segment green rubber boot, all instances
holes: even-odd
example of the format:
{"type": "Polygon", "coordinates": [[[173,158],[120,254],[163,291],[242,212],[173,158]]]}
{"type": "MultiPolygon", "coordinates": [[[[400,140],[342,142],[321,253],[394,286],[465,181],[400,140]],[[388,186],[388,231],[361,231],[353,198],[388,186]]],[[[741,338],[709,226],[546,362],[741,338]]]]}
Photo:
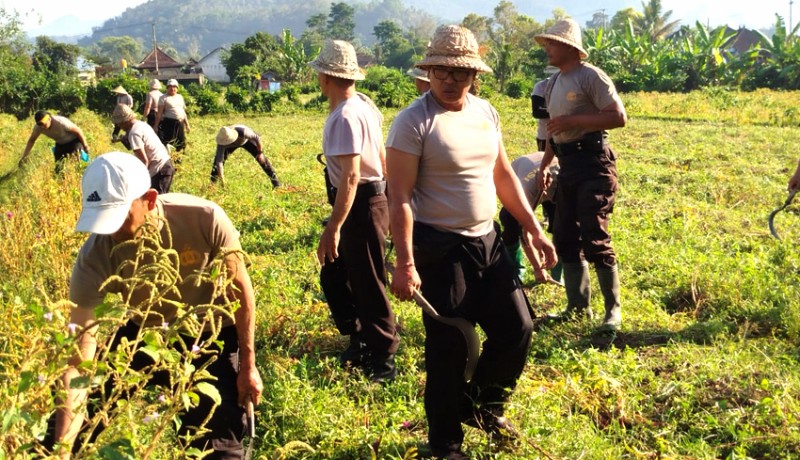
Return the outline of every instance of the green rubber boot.
{"type": "Polygon", "coordinates": [[[567,299],[567,306],[565,310],[560,313],[548,315],[548,319],[562,321],[569,320],[577,317],[584,316],[590,319],[594,316],[590,306],[591,294],[588,262],[583,261],[575,263],[562,263],[564,283],[567,299]]]}
{"type": "Polygon", "coordinates": [[[605,313],[603,322],[599,328],[600,331],[618,331],[622,322],[619,280],[617,265],[610,267],[597,267],[596,271],[599,285],[604,299],[605,313]]]}
{"type": "Polygon", "coordinates": [[[523,251],[519,242],[515,243],[516,244],[507,245],[507,250],[508,250],[518,274],[518,277],[522,280],[526,272],[526,269],[524,263],[524,256],[523,251]]]}

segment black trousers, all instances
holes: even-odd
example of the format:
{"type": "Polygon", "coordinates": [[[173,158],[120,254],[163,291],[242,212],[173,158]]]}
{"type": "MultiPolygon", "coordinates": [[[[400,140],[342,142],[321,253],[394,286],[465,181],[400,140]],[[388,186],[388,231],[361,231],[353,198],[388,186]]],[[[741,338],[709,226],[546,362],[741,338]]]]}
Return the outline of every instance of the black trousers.
{"type": "Polygon", "coordinates": [[[467,351],[464,338],[458,329],[441,323],[426,315],[422,315],[426,331],[425,348],[425,365],[427,376],[424,400],[429,427],[429,440],[432,447],[439,448],[460,444],[463,440],[462,421],[471,416],[474,404],[500,413],[524,368],[532,337],[532,320],[529,305],[516,275],[516,270],[495,229],[482,237],[468,238],[452,233],[442,232],[423,224],[415,223],[413,236],[415,262],[422,281],[421,292],[441,316],[462,317],[480,326],[486,335],[475,373],[469,385],[463,380],[467,351]]]}
{"type": "Polygon", "coordinates": [[[82,150],[82,145],[79,139],[77,138],[64,144],[56,143],[52,150],[54,155],[55,165],[55,171],[59,174],[63,169],[63,163],[67,158],[72,157],[77,159],[78,155],[82,150]]]}
{"type": "Polygon", "coordinates": [[[553,241],[560,260],[565,263],[576,263],[584,259],[598,266],[613,267],[617,261],[608,229],[609,220],[614,207],[618,186],[614,152],[607,146],[601,152],[586,152],[584,156],[579,155],[559,156],[561,170],[559,174],[559,186],[556,193],[556,210],[553,228],[553,241]]]}
{"type": "MultiPolygon", "coordinates": [[[[277,175],[265,154],[264,156],[265,164],[259,164],[262,168],[262,169],[273,182],[274,185],[278,180],[277,175]]],[[[259,152],[257,146],[251,142],[247,142],[241,147],[251,154],[252,157],[258,161],[259,152]]],[[[216,161],[214,161],[210,175],[211,182],[217,182],[219,174],[216,161]]],[[[225,149],[222,162],[224,164],[232,153],[240,147],[225,149]]]]}
{"type": "Polygon", "coordinates": [[[151,176],[151,188],[157,190],[159,194],[164,194],[169,192],[175,171],[175,167],[170,159],[155,175],[151,176]]]}
{"type": "MultiPolygon", "coordinates": [[[[206,368],[217,380],[209,382],[218,389],[221,397],[221,403],[215,410],[213,401],[207,396],[200,394],[199,404],[180,415],[181,425],[178,431],[179,436],[185,435],[203,424],[209,413],[214,412],[205,428],[210,431],[195,439],[190,446],[204,450],[209,448],[215,451],[205,459],[231,460],[242,459],[244,454],[242,441],[247,425],[246,411],[238,405],[238,391],[236,382],[238,373],[238,339],[234,325],[222,329],[217,340],[221,342],[221,347],[213,348],[218,352],[217,359],[206,368]]],[[[130,341],[135,339],[139,326],[131,321],[119,329],[112,341],[111,350],[116,349],[124,338],[130,341]]],[[[100,401],[104,394],[111,394],[116,384],[115,380],[110,379],[105,382],[103,392],[95,391],[90,395],[88,407],[89,418],[97,412],[97,403],[92,405],[92,401],[100,401]]],[[[131,369],[142,370],[153,364],[152,359],[144,353],[138,351],[132,360],[131,369]]],[[[147,385],[170,387],[170,381],[166,372],[155,372],[147,385]]],[[[48,433],[43,444],[50,450],[54,445],[55,416],[53,416],[48,427],[48,433]]],[[[185,346],[190,349],[195,341],[195,337],[181,336],[185,346]]],[[[208,355],[201,355],[191,363],[198,367],[208,360],[208,355]]],[[[88,435],[91,441],[95,440],[102,430],[103,426],[88,435]]]]}
{"type": "Polygon", "coordinates": [[[164,145],[172,144],[177,151],[183,151],[186,146],[186,140],[185,127],[184,123],[175,119],[167,118],[162,118],[158,133],[161,140],[164,145]]]}
{"type": "Polygon", "coordinates": [[[387,277],[384,264],[385,244],[389,223],[388,202],[385,194],[372,195],[357,193],[354,203],[342,227],[337,259],[333,263],[327,262],[320,271],[320,284],[329,306],[334,323],[342,335],[349,335],[360,332],[369,350],[377,356],[396,353],[399,342],[396,331],[395,319],[385,287],[387,277]]]}

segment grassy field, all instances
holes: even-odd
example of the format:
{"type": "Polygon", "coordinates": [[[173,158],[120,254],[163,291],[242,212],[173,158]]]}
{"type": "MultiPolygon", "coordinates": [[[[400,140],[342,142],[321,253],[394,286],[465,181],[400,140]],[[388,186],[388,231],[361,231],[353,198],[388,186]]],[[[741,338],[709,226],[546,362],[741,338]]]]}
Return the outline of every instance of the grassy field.
{"type": "MultiPolygon", "coordinates": [[[[783,242],[770,237],[766,216],[786,198],[785,186],[798,158],[797,92],[728,93],[716,90],[688,94],[626,94],[623,98],[629,111],[629,126],[611,133],[612,146],[619,155],[620,193],[611,226],[621,272],[624,324],[614,340],[594,334],[590,321],[538,329],[529,361],[508,411],[524,437],[512,450],[501,450],[476,429],[466,428],[465,450],[473,459],[574,458],[796,458],[800,449],[800,206],[791,206],[775,219],[783,242]]],[[[337,353],[347,345],[334,328],[320,292],[314,254],[322,220],[328,213],[321,169],[314,156],[321,150],[322,112],[287,113],[256,117],[235,115],[193,118],[188,148],[176,174],[173,191],[193,193],[219,202],[240,229],[258,299],[257,347],[265,390],[259,416],[254,458],[360,459],[425,457],[426,427],[422,404],[424,332],[418,308],[409,303],[394,302],[401,330],[398,379],[384,387],[337,366],[337,353]],[[208,185],[218,126],[242,122],[262,134],[267,154],[287,188],[275,190],[247,152],[239,150],[226,162],[226,189],[208,185]]],[[[30,164],[17,170],[16,163],[33,124],[0,115],[0,274],[0,319],[6,326],[0,346],[0,458],[23,458],[25,438],[40,431],[50,386],[64,365],[64,356],[55,351],[65,328],[67,283],[72,261],[85,236],[72,231],[80,206],[80,164],[58,177],[52,176],[52,157],[45,139],[39,139],[30,164]]],[[[507,150],[512,158],[535,150],[535,125],[526,100],[498,99],[507,150]]],[[[93,155],[121,147],[109,144],[111,125],[88,111],[72,117],[86,131],[93,155]]],[[[558,287],[528,285],[528,295],[537,314],[562,308],[565,300],[558,287]]],[[[136,433],[134,444],[139,459],[152,433],[128,427],[108,433],[106,443],[116,435],[136,433]]],[[[151,458],[171,458],[168,437],[151,458]]],[[[595,283],[594,310],[603,310],[595,283]]],[[[386,111],[386,129],[397,111],[386,111]]]]}

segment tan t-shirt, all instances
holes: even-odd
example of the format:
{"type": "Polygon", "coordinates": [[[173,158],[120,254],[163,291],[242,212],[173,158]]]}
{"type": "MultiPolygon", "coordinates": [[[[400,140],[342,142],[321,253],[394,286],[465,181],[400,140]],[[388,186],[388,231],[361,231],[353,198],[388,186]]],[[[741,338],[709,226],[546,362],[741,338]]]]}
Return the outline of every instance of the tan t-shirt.
{"type": "MultiPolygon", "coordinates": [[[[602,109],[617,101],[622,108],[622,102],[611,79],[600,69],[590,64],[583,62],[579,66],[566,73],[558,73],[550,77],[550,80],[555,82],[549,84],[545,96],[548,110],[551,119],[561,116],[597,113],[602,109]]],[[[575,141],[581,138],[590,131],[585,128],[580,128],[564,132],[554,137],[556,143],[563,143],[575,141]]]]}
{"type": "Polygon", "coordinates": [[[58,144],[66,144],[75,140],[78,136],[71,130],[75,130],[77,127],[74,123],[65,117],[56,115],[52,115],[51,120],[50,127],[46,129],[38,125],[34,125],[33,132],[37,137],[41,134],[43,134],[52,139],[58,144]]]}
{"type": "MultiPolygon", "coordinates": [[[[157,214],[166,219],[172,234],[172,248],[176,250],[180,263],[179,272],[184,282],[178,285],[180,300],[173,293],[166,296],[169,300],[179,300],[185,304],[193,306],[216,303],[212,297],[213,287],[208,281],[195,287],[190,279],[187,283],[186,278],[199,270],[208,269],[210,263],[222,251],[229,249],[241,249],[239,234],[223,210],[213,202],[186,194],[173,193],[157,196],[157,214]]],[[[91,234],[81,249],[74,264],[70,284],[70,300],[83,308],[94,308],[100,304],[107,293],[119,293],[127,297],[127,289],[119,283],[110,283],[102,293],[100,287],[118,268],[123,261],[131,259],[135,254],[135,248],[128,247],[111,254],[115,243],[110,235],[91,234]]],[[[152,312],[145,322],[149,326],[157,326],[175,319],[176,308],[168,304],[157,304],[152,306],[152,312]]],[[[138,305],[147,295],[142,289],[133,292],[131,305],[138,305]]],[[[167,246],[166,227],[161,232],[163,245],[167,246]]],[[[234,322],[226,318],[223,324],[230,325],[234,322]]],[[[142,316],[134,319],[141,324],[142,316]]],[[[131,273],[122,273],[123,278],[131,273]]]]}
{"type": "Polygon", "coordinates": [[[486,235],[492,228],[497,205],[493,173],[502,140],[499,115],[489,102],[469,94],[463,109],[456,112],[448,111],[436,102],[429,91],[416,99],[412,104],[397,115],[391,126],[386,143],[388,147],[420,157],[417,180],[412,193],[412,206],[415,221],[430,225],[440,230],[472,237],[486,235]]]}

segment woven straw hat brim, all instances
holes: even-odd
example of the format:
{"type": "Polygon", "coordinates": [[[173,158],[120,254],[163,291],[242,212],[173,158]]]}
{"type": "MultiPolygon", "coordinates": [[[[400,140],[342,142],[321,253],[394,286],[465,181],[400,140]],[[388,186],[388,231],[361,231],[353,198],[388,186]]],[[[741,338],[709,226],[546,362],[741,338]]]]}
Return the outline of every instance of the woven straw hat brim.
{"type": "Polygon", "coordinates": [[[580,59],[585,59],[588,57],[588,53],[582,47],[571,40],[565,38],[557,35],[549,34],[544,34],[536,35],[534,38],[537,43],[544,46],[547,39],[554,40],[572,47],[578,50],[580,55],[580,59]]]}
{"type": "Polygon", "coordinates": [[[462,56],[450,55],[434,54],[432,55],[428,55],[421,61],[414,66],[416,67],[426,69],[432,66],[440,66],[472,69],[480,72],[489,73],[493,73],[493,70],[478,57],[472,56],[462,56]]]}
{"type": "Polygon", "coordinates": [[[234,143],[238,138],[238,132],[234,128],[228,127],[222,127],[218,133],[216,137],[216,144],[224,146],[229,145],[234,143]]]}
{"type": "Polygon", "coordinates": [[[136,118],[136,114],[127,106],[122,104],[118,104],[112,114],[111,120],[113,124],[118,124],[133,120],[136,118]]]}
{"type": "Polygon", "coordinates": [[[327,75],[344,79],[358,81],[366,79],[364,73],[359,69],[332,69],[327,65],[316,60],[307,63],[311,68],[316,71],[327,75]]]}

